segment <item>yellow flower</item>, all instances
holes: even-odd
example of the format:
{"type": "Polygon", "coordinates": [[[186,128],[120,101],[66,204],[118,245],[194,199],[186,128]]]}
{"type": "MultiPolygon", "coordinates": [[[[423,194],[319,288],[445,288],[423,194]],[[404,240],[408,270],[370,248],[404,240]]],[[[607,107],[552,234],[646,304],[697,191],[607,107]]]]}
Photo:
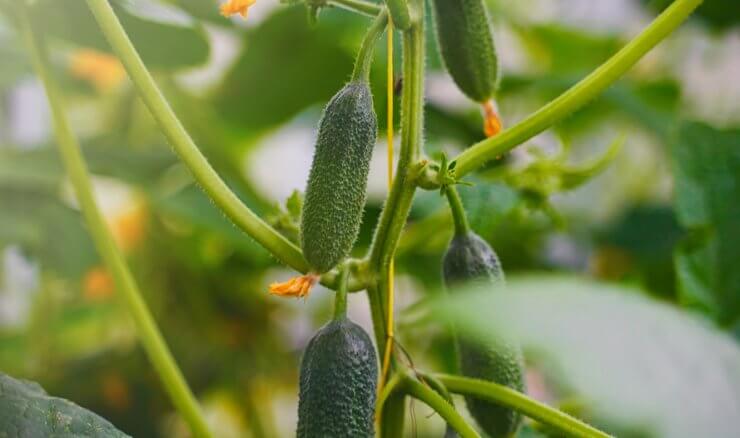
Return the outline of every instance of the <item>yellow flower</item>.
{"type": "Polygon", "coordinates": [[[229,0],[220,6],[220,11],[223,16],[229,17],[235,14],[240,14],[243,18],[247,18],[248,8],[256,2],[256,0],[229,0]]]}
{"type": "Polygon", "coordinates": [[[500,118],[496,111],[495,106],[491,99],[483,104],[484,116],[484,132],[487,137],[492,137],[498,134],[502,129],[502,123],[500,118]]]}
{"type": "Polygon", "coordinates": [[[124,79],[126,75],[125,70],[117,58],[111,55],[91,49],[79,49],[73,53],[71,60],[70,67],[71,74],[77,78],[91,82],[99,92],[104,92],[113,89],[119,85],[124,79]]]}
{"type": "Polygon", "coordinates": [[[270,285],[269,290],[270,294],[272,294],[287,297],[293,297],[302,298],[307,296],[313,286],[318,280],[318,276],[312,274],[308,274],[303,276],[295,277],[284,283],[274,283],[270,285]]]}

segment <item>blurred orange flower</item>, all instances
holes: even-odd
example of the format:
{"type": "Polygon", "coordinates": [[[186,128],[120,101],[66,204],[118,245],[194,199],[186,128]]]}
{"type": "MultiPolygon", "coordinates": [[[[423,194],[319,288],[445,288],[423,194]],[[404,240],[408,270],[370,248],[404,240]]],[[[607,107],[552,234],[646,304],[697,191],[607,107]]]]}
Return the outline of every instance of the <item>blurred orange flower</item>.
{"type": "Polygon", "coordinates": [[[81,49],[74,52],[70,64],[70,72],[75,77],[92,83],[98,91],[105,92],[116,88],[124,79],[126,74],[123,67],[117,58],[111,55],[91,49],[81,49]]]}
{"type": "Polygon", "coordinates": [[[257,0],[228,0],[227,2],[221,5],[220,9],[222,16],[229,17],[235,14],[240,14],[244,18],[246,18],[248,13],[248,8],[254,4],[257,0]]]}

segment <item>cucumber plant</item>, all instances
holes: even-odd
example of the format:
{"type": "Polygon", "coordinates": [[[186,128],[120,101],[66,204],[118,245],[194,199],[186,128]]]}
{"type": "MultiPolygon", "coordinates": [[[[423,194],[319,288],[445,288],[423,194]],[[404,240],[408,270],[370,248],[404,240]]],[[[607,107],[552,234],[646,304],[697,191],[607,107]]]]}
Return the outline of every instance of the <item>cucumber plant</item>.
{"type": "MultiPolygon", "coordinates": [[[[443,274],[452,294],[462,281],[475,281],[499,286],[503,283],[503,272],[492,248],[469,229],[454,184],[489,161],[509,151],[573,113],[609,87],[689,16],[702,0],[677,0],[643,31],[596,70],[541,109],[500,133],[492,101],[500,72],[488,13],[483,0],[432,0],[432,6],[438,43],[446,68],[463,93],[485,106],[489,138],[471,146],[452,160],[438,163],[425,155],[423,141],[427,3],[423,0],[386,0],[383,4],[360,0],[303,0],[314,18],[322,8],[334,6],[375,18],[361,46],[352,78],[328,103],[321,121],[300,224],[300,248],[245,206],[207,161],[175,115],[127,35],[108,0],[86,0],[89,8],[166,138],[200,185],[227,217],[282,262],[304,275],[287,283],[271,286],[272,293],[305,297],[316,280],[336,292],[335,318],[317,333],[306,348],[301,365],[298,436],[369,436],[402,437],[407,397],[419,399],[438,413],[449,425],[447,436],[478,437],[481,433],[461,415],[448,394],[452,392],[466,396],[467,405],[482,431],[493,437],[515,434],[523,416],[531,417],[562,436],[603,437],[608,435],[566,414],[525,396],[521,355],[516,344],[478,345],[459,339],[462,377],[430,373],[406,365],[393,337],[393,258],[417,189],[446,192],[453,214],[456,234],[444,259],[443,274]],[[357,237],[365,197],[370,153],[376,141],[377,122],[367,78],[374,48],[382,33],[394,25],[401,31],[403,51],[400,148],[395,174],[367,254],[359,258],[348,258],[357,237]],[[368,295],[377,351],[390,351],[379,374],[377,354],[367,333],[346,318],[346,293],[362,291],[368,295]]],[[[54,118],[57,142],[94,238],[136,323],[138,334],[175,407],[182,413],[195,436],[211,436],[200,409],[168,350],[124,260],[107,231],[92,193],[86,166],[63,109],[62,97],[51,70],[43,38],[23,1],[0,3],[18,11],[20,27],[33,59],[33,65],[45,87],[54,118]]],[[[245,17],[254,0],[229,0],[220,8],[224,15],[239,14],[245,17]]]]}

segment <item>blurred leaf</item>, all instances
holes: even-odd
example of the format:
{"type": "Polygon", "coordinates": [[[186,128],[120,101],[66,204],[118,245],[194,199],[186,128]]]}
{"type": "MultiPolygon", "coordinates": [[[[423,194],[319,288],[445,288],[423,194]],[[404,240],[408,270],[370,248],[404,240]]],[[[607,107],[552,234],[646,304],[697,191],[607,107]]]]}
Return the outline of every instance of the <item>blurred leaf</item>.
{"type": "MultiPolygon", "coordinates": [[[[94,141],[82,148],[89,168],[93,174],[109,176],[132,184],[149,185],[171,166],[176,163],[176,158],[169,150],[162,148],[152,148],[141,150],[133,150],[129,148],[123,148],[118,144],[103,144],[94,141]]],[[[57,190],[64,177],[64,171],[57,150],[51,146],[28,150],[10,149],[0,150],[0,187],[8,186],[31,190],[50,192],[57,190]]]]}
{"type": "Polygon", "coordinates": [[[70,437],[82,436],[101,437],[127,437],[106,420],[87,410],[67,400],[48,396],[38,383],[14,379],[6,374],[0,373],[0,432],[3,436],[70,437]]]}
{"type": "Polygon", "coordinates": [[[679,223],[689,231],[689,235],[678,248],[676,254],[676,268],[681,296],[688,304],[705,310],[722,324],[729,324],[740,318],[740,271],[736,266],[740,256],[740,227],[738,223],[740,216],[740,134],[738,129],[721,131],[700,123],[686,123],[680,129],[672,149],[675,183],[676,211],[679,223]]]}
{"type": "MultiPolygon", "coordinates": [[[[721,29],[731,28],[740,24],[740,3],[735,0],[706,0],[698,8],[693,15],[714,27],[721,29]]],[[[671,4],[673,0],[642,0],[647,4],[649,8],[657,11],[661,11],[671,4]]]]}
{"type": "Polygon", "coordinates": [[[621,47],[621,41],[616,37],[590,34],[577,29],[568,28],[555,24],[550,24],[524,28],[519,26],[515,29],[536,55],[542,56],[548,65],[550,73],[579,73],[588,71],[599,65],[621,47]]]}
{"type": "Polygon", "coordinates": [[[352,17],[342,12],[326,11],[317,27],[308,26],[303,5],[278,10],[257,27],[249,31],[245,36],[243,52],[227,75],[215,97],[216,103],[223,117],[245,130],[262,130],[286,121],[310,105],[326,102],[348,79],[353,66],[353,48],[348,44],[356,39],[359,45],[360,32],[368,22],[361,17],[352,17]]]}
{"type": "Polygon", "coordinates": [[[218,235],[232,246],[248,253],[255,259],[255,263],[268,261],[270,257],[269,253],[246,234],[229,221],[219,209],[215,207],[208,197],[197,187],[191,185],[173,195],[154,201],[154,207],[161,213],[179,218],[187,224],[218,235]]]}
{"type": "Polygon", "coordinates": [[[12,29],[5,28],[0,21],[0,59],[2,59],[2,68],[0,68],[0,93],[15,84],[17,80],[26,75],[30,70],[30,66],[27,58],[20,48],[20,43],[14,34],[12,29]]]}
{"type": "Polygon", "coordinates": [[[219,2],[215,0],[168,0],[176,4],[181,8],[193,16],[202,19],[224,26],[232,26],[232,21],[222,16],[219,12],[219,2]]]}
{"type": "Polygon", "coordinates": [[[587,402],[583,415],[610,431],[630,431],[645,436],[662,437],[733,436],[740,425],[740,349],[732,339],[677,310],[646,298],[637,290],[622,286],[601,284],[575,278],[543,275],[510,279],[505,291],[475,289],[433,302],[431,318],[437,322],[451,317],[463,333],[489,340],[506,332],[517,336],[526,352],[543,361],[543,368],[561,385],[587,402]]]}
{"type": "MultiPolygon", "coordinates": [[[[182,20],[183,14],[176,20],[154,19],[150,16],[144,16],[136,9],[147,3],[140,0],[134,3],[119,0],[112,2],[117,16],[128,33],[139,53],[148,67],[159,69],[174,69],[199,65],[207,61],[209,54],[209,46],[205,33],[193,22],[189,23],[182,20]]],[[[39,0],[33,6],[33,12],[38,28],[46,30],[52,35],[78,45],[110,53],[109,46],[99,29],[95,20],[84,1],[39,0]]]]}
{"type": "Polygon", "coordinates": [[[17,244],[40,261],[43,267],[57,272],[69,278],[78,278],[98,261],[97,254],[79,212],[62,203],[56,196],[28,191],[4,189],[0,193],[0,203],[2,210],[0,217],[0,244],[17,244]]]}
{"type": "Polygon", "coordinates": [[[617,220],[605,229],[596,232],[595,240],[599,247],[595,256],[591,258],[592,271],[597,275],[604,278],[620,279],[628,272],[635,272],[646,288],[657,295],[670,299],[675,299],[675,274],[673,253],[676,245],[684,234],[676,219],[672,206],[668,205],[637,205],[627,209],[617,220]]]}
{"type": "Polygon", "coordinates": [[[497,226],[508,215],[520,204],[521,198],[515,189],[501,183],[494,183],[483,181],[478,181],[471,187],[460,187],[459,190],[461,196],[472,228],[476,230],[479,234],[487,234],[497,226]]]}

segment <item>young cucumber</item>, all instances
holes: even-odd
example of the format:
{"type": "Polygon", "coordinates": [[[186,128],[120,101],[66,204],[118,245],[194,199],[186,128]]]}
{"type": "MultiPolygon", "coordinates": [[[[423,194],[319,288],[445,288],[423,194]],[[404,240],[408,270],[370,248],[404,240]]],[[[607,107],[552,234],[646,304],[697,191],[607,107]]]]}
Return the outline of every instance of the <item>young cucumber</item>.
{"type": "Polygon", "coordinates": [[[332,321],[318,331],[308,345],[301,362],[297,438],[351,437],[366,438],[374,436],[374,414],[378,373],[377,359],[373,345],[367,333],[360,327],[344,317],[332,321]]]}
{"type": "Polygon", "coordinates": [[[371,93],[368,82],[360,78],[347,84],[332,98],[325,110],[319,125],[318,137],[307,186],[301,222],[301,245],[306,259],[316,273],[323,273],[331,269],[349,254],[359,232],[365,200],[369,165],[377,133],[377,122],[371,93]]]}
{"type": "Polygon", "coordinates": [[[461,91],[474,101],[484,103],[493,97],[497,86],[499,70],[489,15],[483,0],[432,0],[438,46],[445,66],[461,91]]]}
{"type": "MultiPolygon", "coordinates": [[[[456,287],[471,282],[490,285],[503,284],[504,274],[497,256],[489,245],[475,233],[468,231],[453,238],[443,260],[443,275],[447,288],[454,293],[456,287]]],[[[493,344],[485,344],[458,337],[457,342],[460,359],[461,372],[466,376],[490,381],[507,386],[518,391],[524,391],[523,368],[523,359],[519,347],[501,341],[493,344]]],[[[491,438],[508,437],[515,434],[521,423],[521,415],[515,411],[492,403],[471,397],[466,397],[466,403],[471,414],[478,424],[491,438]]]]}

